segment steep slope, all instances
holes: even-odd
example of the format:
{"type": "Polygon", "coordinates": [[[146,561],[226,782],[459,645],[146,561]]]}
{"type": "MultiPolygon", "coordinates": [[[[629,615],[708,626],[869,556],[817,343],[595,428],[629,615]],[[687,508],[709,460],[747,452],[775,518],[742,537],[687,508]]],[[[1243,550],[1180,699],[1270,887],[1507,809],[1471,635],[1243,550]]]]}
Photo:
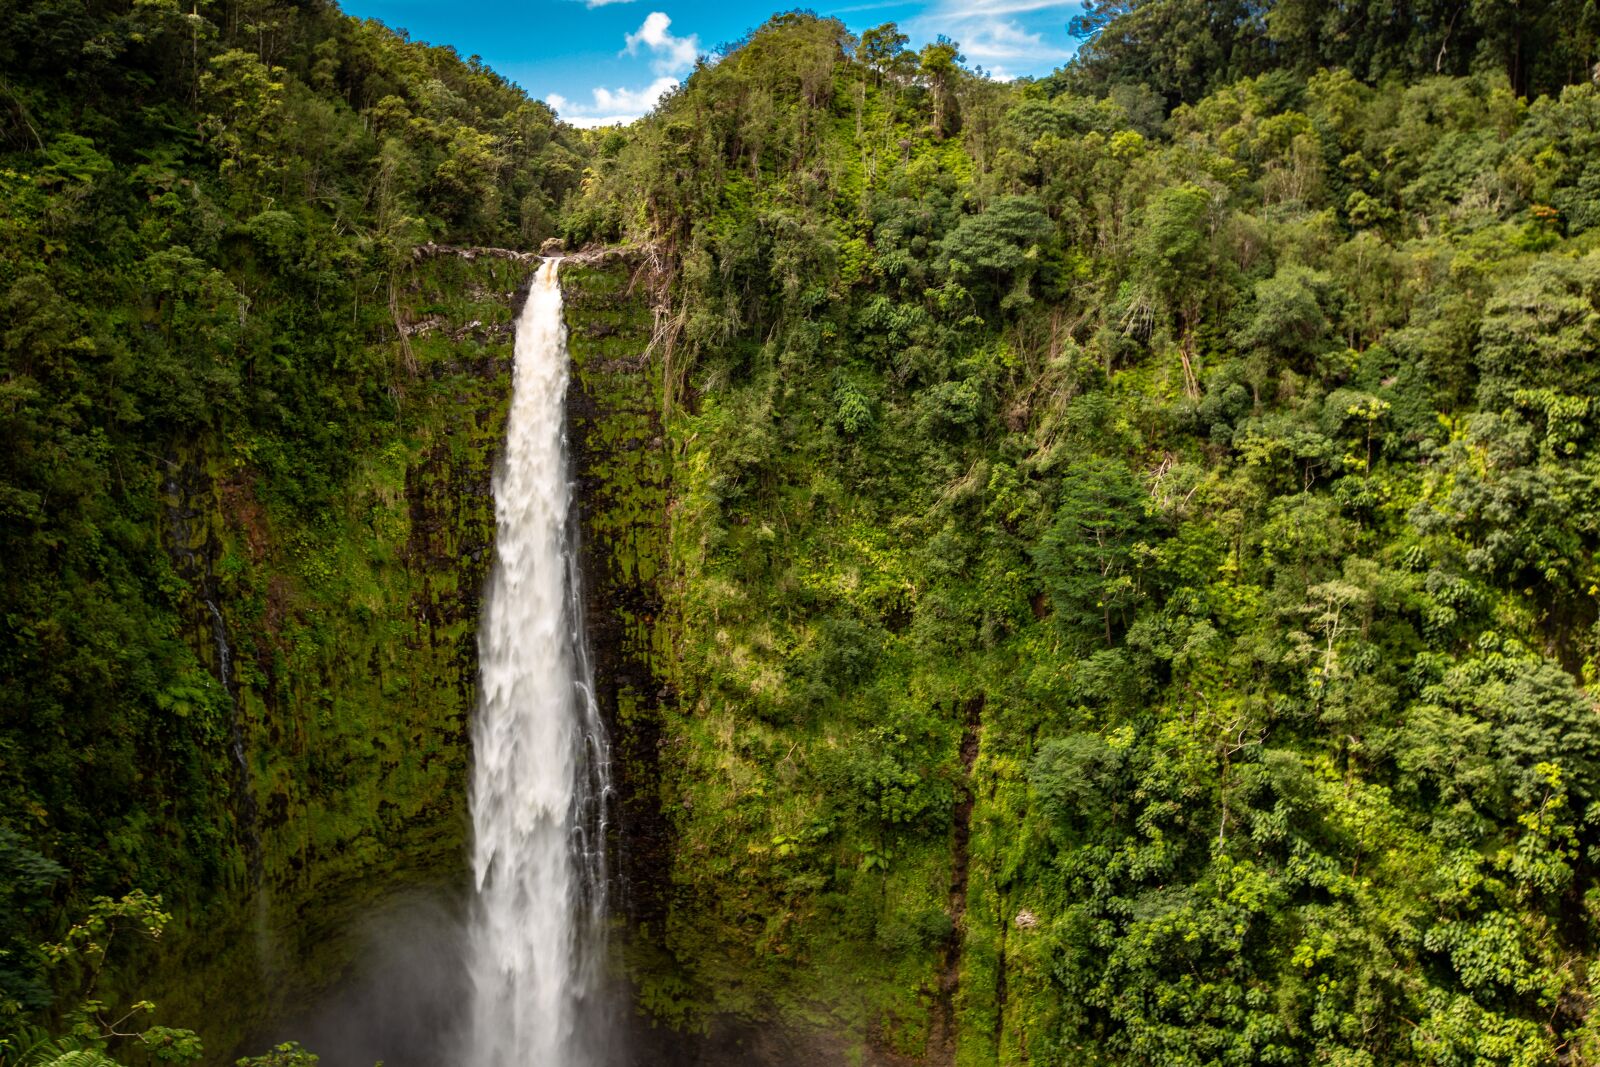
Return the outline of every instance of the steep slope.
{"type": "Polygon", "coordinates": [[[14,1],[0,5],[4,108],[0,108],[0,360],[5,640],[0,641],[0,899],[0,1029],[47,1007],[53,984],[68,1009],[79,975],[45,971],[36,944],[55,939],[96,894],[157,891],[175,917],[158,954],[122,937],[102,996],[132,987],[161,1001],[161,1021],[199,1027],[213,1058],[314,994],[345,967],[373,902],[407,886],[458,882],[463,856],[466,722],[475,684],[477,601],[494,527],[488,480],[502,433],[512,297],[529,267],[512,258],[413,255],[428,240],[536,247],[580,173],[585,145],[545,109],[478,64],[342,16],[329,4],[14,1]]]}
{"type": "MultiPolygon", "coordinates": [[[[0,1023],[53,1019],[81,984],[39,956],[96,893],[160,890],[176,918],[161,948],[125,956],[99,992],[158,991],[164,1022],[199,1026],[215,1062],[242,1037],[274,1034],[348,966],[364,920],[393,891],[451,886],[460,874],[476,604],[493,524],[487,489],[506,396],[506,326],[527,258],[424,244],[532,249],[547,235],[649,250],[566,273],[574,374],[572,437],[586,510],[585,566],[600,688],[620,756],[619,974],[640,1008],[639,1059],[654,1063],[1580,1063],[1599,1056],[1588,969],[1595,954],[1599,498],[1600,172],[1592,13],[1578,4],[1234,5],[1163,0],[1091,5],[1086,59],[1037,84],[1000,84],[969,71],[950,41],[910,54],[892,25],[855,39],[830,19],[776,16],[627,132],[586,141],[482,67],[311,4],[9,1],[0,51],[0,397],[4,640],[0,642],[0,1023]]],[[[441,1033],[449,1003],[407,1021],[441,1033]]]]}
{"type": "MultiPolygon", "coordinates": [[[[1250,78],[1207,69],[1203,86],[1144,85],[1090,62],[1045,83],[1005,86],[973,76],[940,44],[912,57],[891,25],[855,41],[836,21],[777,16],[603,154],[567,221],[570,237],[655,241],[674,275],[661,329],[671,481],[669,690],[662,739],[662,802],[674,829],[672,891],[653,957],[636,961],[642,1007],[673,1027],[763,1033],[743,1060],[816,1061],[817,1046],[879,1062],[1530,1063],[1591,1056],[1593,810],[1600,766],[1595,667],[1597,221],[1590,206],[1600,95],[1584,79],[1593,37],[1570,39],[1573,62],[1542,67],[1542,97],[1519,99],[1496,36],[1477,23],[1460,78],[1394,66],[1318,71],[1380,41],[1329,37],[1328,52],[1274,65],[1262,27],[1244,7],[1225,31],[1261,50],[1250,78]]],[[[1176,15],[1226,7],[1151,0],[1114,7],[1091,56],[1211,47],[1216,31],[1176,15]]],[[[1443,26],[1420,18],[1408,47],[1441,49],[1443,26]]],[[[1534,36],[1559,10],[1526,4],[1516,16],[1534,36]]]]}

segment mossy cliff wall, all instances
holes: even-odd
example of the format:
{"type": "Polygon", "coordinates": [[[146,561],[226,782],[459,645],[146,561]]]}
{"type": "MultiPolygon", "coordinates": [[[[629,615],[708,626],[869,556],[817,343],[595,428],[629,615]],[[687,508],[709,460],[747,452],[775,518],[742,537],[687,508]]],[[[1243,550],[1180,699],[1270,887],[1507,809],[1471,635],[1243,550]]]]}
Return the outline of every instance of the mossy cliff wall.
{"type": "MultiPolygon", "coordinates": [[[[453,251],[420,259],[395,292],[403,340],[391,338],[399,431],[392,440],[358,452],[340,507],[311,521],[256,495],[253,457],[239,442],[207,440],[171,457],[161,504],[168,552],[191,588],[187,640],[229,689],[236,737],[226,738],[217,822],[229,836],[222,884],[178,904],[155,984],[163,1018],[197,1026],[213,1063],[289,1031],[359,969],[364,927],[392,901],[422,892],[450,907],[465,898],[471,714],[475,699],[479,597],[493,554],[492,474],[501,447],[510,388],[513,319],[537,262],[453,251]]],[[[569,433],[580,504],[587,619],[599,700],[611,727],[617,792],[612,821],[618,943],[631,958],[625,970],[657,970],[671,854],[656,773],[669,645],[659,589],[665,561],[669,458],[662,429],[660,356],[650,348],[655,293],[636,261],[614,254],[562,268],[573,370],[569,433]]]]}
{"type": "Polygon", "coordinates": [[[241,441],[206,441],[170,458],[163,502],[168,550],[192,587],[188,640],[229,688],[233,708],[228,809],[218,821],[235,829],[223,883],[180,905],[156,985],[163,1017],[199,1028],[212,1062],[308,1006],[345,972],[358,948],[360,923],[387,896],[423,885],[454,891],[464,882],[469,721],[475,691],[478,599],[492,554],[494,517],[490,478],[502,440],[510,377],[512,295],[532,268],[525,262],[451,257],[422,262],[397,286],[396,311],[405,339],[391,338],[395,368],[390,390],[399,414],[394,438],[357,452],[339,507],[309,518],[256,495],[255,459],[241,441]]]}
{"type": "Polygon", "coordinates": [[[661,354],[652,347],[654,282],[639,264],[619,255],[593,267],[574,263],[561,273],[573,374],[568,396],[569,437],[582,529],[581,553],[587,626],[598,700],[611,732],[617,800],[611,824],[615,879],[613,898],[628,944],[643,947],[659,936],[667,906],[662,875],[670,863],[670,840],[658,788],[662,704],[669,699],[669,630],[663,610],[670,458],[662,423],[661,354]]]}
{"type": "MultiPolygon", "coordinates": [[[[631,1000],[628,1062],[656,1067],[798,1067],[807,1063],[940,1063],[939,1050],[922,1060],[886,1051],[876,1027],[881,1004],[898,996],[918,1004],[919,988],[903,995],[903,974],[877,962],[877,950],[831,925],[817,938],[836,937],[854,964],[837,966],[825,948],[796,968],[781,950],[751,953],[747,932],[775,919],[739,885],[706,877],[707,870],[727,861],[695,833],[732,803],[721,769],[704,765],[724,755],[708,731],[728,743],[748,738],[753,728],[743,708],[709,722],[698,689],[704,682],[681,658],[696,636],[686,631],[686,608],[712,579],[673,538],[685,497],[704,470],[705,437],[697,438],[693,394],[671,407],[663,391],[670,354],[654,328],[669,296],[643,262],[619,256],[592,266],[574,262],[561,268],[574,376],[569,393],[570,438],[583,528],[582,554],[588,629],[599,701],[611,730],[617,803],[613,810],[615,945],[620,984],[631,1000]]],[[[947,893],[949,855],[905,875],[925,895],[947,893]]],[[[912,890],[897,888],[893,895],[871,892],[873,905],[893,913],[912,890]]],[[[952,974],[963,964],[958,945],[944,966],[952,974]]]]}
{"type": "MultiPolygon", "coordinates": [[[[674,516],[699,469],[695,411],[670,406],[663,392],[669,353],[654,329],[668,297],[643,262],[619,255],[593,265],[565,264],[561,273],[574,375],[569,394],[569,430],[583,530],[582,559],[589,638],[599,701],[611,730],[617,803],[613,810],[615,945],[620,983],[630,998],[629,1062],[656,1067],[797,1067],[806,1063],[941,1063],[938,1049],[922,1060],[883,1051],[876,1011],[899,990],[871,949],[843,934],[853,967],[815,958],[800,970],[770,953],[751,959],[744,930],[772,918],[746,909],[741,886],[708,884],[704,868],[725,859],[687,835],[729,802],[720,771],[707,771],[708,729],[695,675],[680,658],[695,636],[686,632],[684,602],[699,596],[708,576],[685,559],[695,553],[673,546],[674,516]],[[786,1000],[772,993],[788,979],[795,989],[786,1000]]],[[[924,893],[943,893],[948,885],[942,852],[927,872],[908,875],[924,893]]],[[[721,721],[742,738],[752,729],[742,710],[721,721]]],[[[898,890],[877,905],[894,912],[907,891],[898,890]]],[[[956,945],[944,966],[952,976],[964,959],[956,945]]]]}
{"type": "Polygon", "coordinates": [[[703,945],[720,946],[714,908],[678,870],[689,858],[676,831],[687,794],[681,789],[683,732],[671,728],[679,708],[677,648],[682,643],[679,581],[670,544],[674,481],[683,452],[663,388],[668,353],[665,344],[654,343],[657,314],[668,296],[641,260],[620,256],[591,265],[567,264],[561,274],[574,376],[569,392],[569,431],[582,525],[582,563],[588,632],[598,699],[611,732],[616,798],[612,819],[614,940],[620,994],[629,998],[628,1062],[655,1067],[813,1063],[820,1046],[776,1024],[730,1013],[701,986],[694,960],[682,958],[703,945]],[[664,1012],[661,1005],[684,997],[700,1005],[687,1015],[674,1003],[664,1012]],[[703,938],[685,933],[705,924],[703,938]]]}
{"type": "MultiPolygon", "coordinates": [[[[493,553],[492,473],[501,445],[510,387],[513,318],[535,263],[452,253],[419,261],[396,291],[405,344],[393,340],[399,433],[380,447],[360,450],[337,511],[309,522],[254,493],[252,457],[234,442],[208,442],[174,458],[162,499],[169,550],[193,589],[187,638],[220,679],[228,679],[243,762],[230,764],[224,825],[233,827],[225,885],[179,911],[155,986],[164,1018],[198,1026],[214,1064],[280,1036],[321,1036],[295,1028],[360,969],[364,927],[394,901],[422,891],[451,906],[465,899],[471,714],[475,698],[477,602],[493,553]]],[[[598,698],[610,729],[616,794],[611,817],[618,984],[637,996],[629,1041],[634,1062],[661,1065],[804,1062],[812,1054],[855,1048],[730,1010],[703,982],[736,962],[706,967],[693,954],[721,946],[715,901],[698,899],[675,833],[684,775],[674,650],[682,639],[669,560],[675,440],[662,393],[664,351],[652,343],[660,289],[640,260],[619,254],[569,261],[561,270],[572,363],[569,436],[580,510],[586,619],[598,698]]],[[[433,1007],[447,1021],[453,1004],[433,1007]]]]}

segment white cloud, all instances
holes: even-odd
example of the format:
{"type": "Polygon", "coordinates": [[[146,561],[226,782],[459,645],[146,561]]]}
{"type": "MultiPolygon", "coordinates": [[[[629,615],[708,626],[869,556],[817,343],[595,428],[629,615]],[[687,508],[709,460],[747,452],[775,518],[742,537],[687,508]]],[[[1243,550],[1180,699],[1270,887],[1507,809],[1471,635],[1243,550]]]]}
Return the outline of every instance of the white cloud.
{"type": "Polygon", "coordinates": [[[994,17],[1060,8],[1082,8],[1082,0],[945,0],[931,9],[927,17],[950,18],[971,18],[994,17]]]}
{"type": "Polygon", "coordinates": [[[545,100],[566,122],[579,127],[592,127],[632,122],[655,107],[660,98],[679,84],[676,78],[664,76],[656,79],[646,87],[638,89],[596,87],[592,91],[593,102],[587,105],[576,104],[559,94],[549,94],[545,100]]]}
{"type": "Polygon", "coordinates": [[[635,0],[585,0],[586,5],[589,9],[593,9],[618,3],[631,3],[635,0]]]}
{"type": "Polygon", "coordinates": [[[642,46],[654,56],[651,67],[658,75],[681,74],[692,68],[701,51],[698,35],[692,34],[686,37],[675,36],[670,31],[671,20],[664,12],[654,11],[647,16],[637,32],[627,35],[625,52],[629,55],[638,55],[642,46]]]}
{"type": "MultiPolygon", "coordinates": [[[[662,97],[678,85],[682,75],[692,69],[700,54],[699,35],[678,36],[671,33],[671,20],[664,12],[654,11],[649,13],[636,32],[627,34],[622,55],[649,57],[654,79],[647,85],[639,89],[598,87],[591,90],[592,102],[578,103],[560,94],[550,93],[545,99],[564,121],[576,126],[591,127],[632,122],[653,109],[662,97]]],[[[591,7],[632,0],[587,0],[591,7]]]]}
{"type": "Polygon", "coordinates": [[[861,3],[850,6],[840,7],[829,7],[822,9],[822,13],[831,16],[860,13],[868,11],[900,7],[904,7],[904,0],[873,0],[873,2],[861,3]]]}
{"type": "Polygon", "coordinates": [[[959,43],[966,59],[986,69],[996,80],[1011,80],[1018,70],[1037,72],[1062,63],[1074,53],[1070,43],[1064,39],[1068,16],[1082,9],[1082,0],[937,0],[905,25],[914,38],[929,38],[943,33],[959,43]]]}
{"type": "Polygon", "coordinates": [[[986,64],[1004,60],[1021,60],[1034,62],[1064,60],[1070,53],[1065,50],[1045,44],[1040,33],[1026,31],[1014,21],[983,20],[966,24],[972,27],[961,40],[963,53],[973,60],[986,64]]]}

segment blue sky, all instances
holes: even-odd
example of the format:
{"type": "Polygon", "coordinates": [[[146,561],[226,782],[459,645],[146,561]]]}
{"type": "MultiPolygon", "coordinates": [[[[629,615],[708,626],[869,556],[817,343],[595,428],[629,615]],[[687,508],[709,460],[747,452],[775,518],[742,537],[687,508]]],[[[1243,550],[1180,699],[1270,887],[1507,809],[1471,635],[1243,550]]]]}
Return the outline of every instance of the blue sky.
{"type": "Polygon", "coordinates": [[[635,119],[690,70],[697,55],[740,37],[775,11],[804,5],[822,15],[838,16],[855,32],[893,19],[918,47],[942,32],[960,42],[968,62],[1002,78],[1046,74],[1066,60],[1077,43],[1066,33],[1066,23],[1082,6],[1075,0],[817,0],[808,4],[771,0],[342,0],[345,11],[410,31],[413,39],[454,46],[462,55],[477,55],[534,96],[549,101],[566,120],[582,126],[635,119]]]}

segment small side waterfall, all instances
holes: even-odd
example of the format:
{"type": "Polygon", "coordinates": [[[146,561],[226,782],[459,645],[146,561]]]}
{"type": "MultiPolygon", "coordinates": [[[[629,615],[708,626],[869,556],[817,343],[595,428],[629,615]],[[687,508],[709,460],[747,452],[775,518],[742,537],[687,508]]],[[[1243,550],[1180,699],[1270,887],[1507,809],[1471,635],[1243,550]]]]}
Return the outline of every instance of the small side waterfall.
{"type": "Polygon", "coordinates": [[[603,1042],[583,1024],[600,986],[606,899],[605,840],[609,778],[608,746],[589,675],[577,566],[577,528],[564,436],[568,359],[556,259],[542,263],[516,325],[513,389],[505,455],[493,481],[498,543],[480,628],[481,695],[474,726],[475,763],[471,793],[476,891],[468,943],[472,998],[467,1060],[471,1067],[592,1067],[603,1042]]]}

